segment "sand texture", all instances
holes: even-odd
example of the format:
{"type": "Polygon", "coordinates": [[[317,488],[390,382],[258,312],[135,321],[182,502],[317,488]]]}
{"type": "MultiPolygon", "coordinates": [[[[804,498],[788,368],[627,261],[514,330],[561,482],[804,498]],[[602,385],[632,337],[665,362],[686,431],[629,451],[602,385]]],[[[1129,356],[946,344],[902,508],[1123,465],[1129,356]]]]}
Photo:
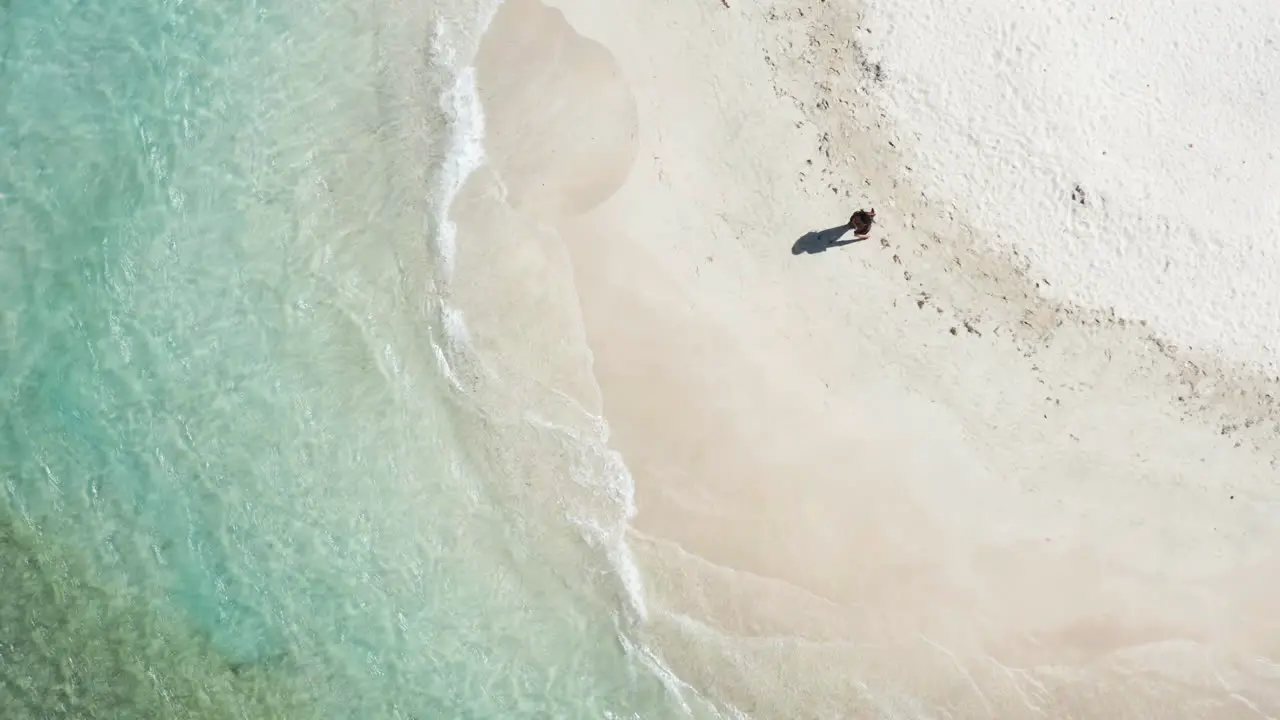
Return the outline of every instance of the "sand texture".
{"type": "MultiPolygon", "coordinates": [[[[754,718],[1241,718],[1280,715],[1280,595],[1275,382],[1225,350],[1258,349],[1253,316],[1239,315],[1246,332],[1216,335],[1233,293],[1261,293],[1275,257],[1261,226],[1277,209],[1222,207],[1184,223],[1215,191],[1172,180],[1181,195],[1163,194],[1157,157],[1182,141],[1166,130],[1181,89],[1161,84],[1170,100],[1143,118],[1117,100],[1123,84],[1053,98],[1068,110],[1090,102],[1116,117],[1064,116],[1064,127],[1113,128],[1133,186],[1109,184],[1114,173],[1070,140],[1046,149],[1059,130],[1031,127],[1050,111],[992,84],[949,111],[965,68],[943,67],[917,85],[906,84],[949,61],[944,42],[978,43],[979,29],[948,34],[945,3],[829,0],[752,3],[705,0],[506,0],[476,58],[489,157],[453,209],[459,228],[458,296],[481,349],[539,380],[531,386],[605,422],[634,479],[637,512],[626,533],[644,578],[644,637],[678,676],[703,693],[754,718]],[[1205,293],[1174,302],[1146,283],[1165,252],[1195,252],[1148,234],[1167,220],[1193,245],[1222,222],[1248,237],[1238,248],[1168,258],[1177,281],[1205,293]],[[861,206],[878,210],[871,238],[827,248],[828,233],[861,206]],[[965,188],[964,162],[975,153],[997,166],[965,188]],[[1064,223],[1075,231],[1062,255],[1043,238],[1064,223]],[[1089,250],[1117,226],[1124,249],[1089,250]],[[898,78],[904,43],[925,49],[898,78]],[[1036,212],[1000,215],[999,204],[1026,200],[1036,212]],[[981,126],[993,136],[961,148],[964,133],[981,126]],[[1082,219],[1102,199],[1125,207],[1082,219]],[[1087,194],[1084,211],[1071,195],[1077,181],[1087,194]],[[1107,266],[1106,253],[1143,258],[1107,266]],[[999,119],[1001,102],[1023,110],[999,119]],[[911,5],[928,17],[911,26],[911,5]]],[[[1080,51],[1037,24],[991,35],[989,52],[1016,64],[1022,35],[1060,44],[1073,63],[1080,51]]],[[[1275,105],[1219,139],[1222,157],[1275,136],[1275,105]]],[[[1239,184],[1274,182],[1275,162],[1245,176],[1218,179],[1244,207],[1239,184]]],[[[1192,114],[1208,133],[1216,115],[1192,114]]],[[[1002,13],[990,2],[971,12],[1002,13]]]]}

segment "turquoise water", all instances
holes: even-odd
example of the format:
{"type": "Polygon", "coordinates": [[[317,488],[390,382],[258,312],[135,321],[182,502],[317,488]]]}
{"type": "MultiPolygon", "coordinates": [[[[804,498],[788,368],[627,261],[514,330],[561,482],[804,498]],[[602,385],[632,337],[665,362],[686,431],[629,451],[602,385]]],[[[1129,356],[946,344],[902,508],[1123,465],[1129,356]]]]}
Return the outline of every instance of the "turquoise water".
{"type": "Polygon", "coordinates": [[[605,552],[582,541],[569,522],[516,491],[501,422],[448,380],[440,359],[459,358],[442,323],[447,270],[438,249],[459,121],[447,108],[459,58],[482,24],[482,14],[459,7],[329,0],[6,0],[0,14],[0,545],[0,717],[341,717],[345,718],[668,717],[684,712],[655,672],[624,649],[629,613],[605,552]]]}

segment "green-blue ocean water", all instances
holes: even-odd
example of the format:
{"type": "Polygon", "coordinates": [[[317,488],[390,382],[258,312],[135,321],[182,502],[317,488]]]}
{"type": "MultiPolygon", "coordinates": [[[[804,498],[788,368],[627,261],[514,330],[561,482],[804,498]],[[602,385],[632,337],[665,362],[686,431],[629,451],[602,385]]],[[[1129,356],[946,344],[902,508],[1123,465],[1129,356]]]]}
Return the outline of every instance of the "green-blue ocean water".
{"type": "Polygon", "coordinates": [[[0,718],[340,717],[344,718],[669,717],[681,706],[653,673],[624,650],[623,625],[590,581],[578,588],[571,561],[541,557],[539,546],[572,547],[563,518],[525,513],[499,474],[506,468],[461,435],[470,406],[446,377],[440,234],[459,121],[444,102],[457,87],[457,63],[485,14],[466,5],[334,0],[3,0],[0,14],[0,718]]]}

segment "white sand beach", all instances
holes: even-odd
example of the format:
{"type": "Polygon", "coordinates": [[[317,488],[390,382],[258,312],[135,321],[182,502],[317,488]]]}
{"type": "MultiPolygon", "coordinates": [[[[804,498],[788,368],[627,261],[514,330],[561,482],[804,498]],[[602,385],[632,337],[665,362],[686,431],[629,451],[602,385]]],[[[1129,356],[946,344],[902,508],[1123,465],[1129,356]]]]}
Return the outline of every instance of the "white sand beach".
{"type": "Polygon", "coordinates": [[[1053,33],[1075,22],[1063,8],[1038,25],[1039,4],[986,2],[968,14],[926,1],[507,0],[484,38],[477,63],[489,158],[453,207],[460,234],[456,291],[476,344],[498,367],[535,377],[530,390],[567,399],[604,419],[634,479],[636,514],[626,532],[644,583],[644,638],[682,682],[754,718],[1242,718],[1280,715],[1280,542],[1275,357],[1269,356],[1280,294],[1267,294],[1280,254],[1265,241],[1280,212],[1280,164],[1263,150],[1275,132],[1274,11],[1246,34],[1238,13],[1134,16],[1117,37],[1082,19],[1077,45],[1053,33]],[[1212,97],[1213,78],[1188,71],[1172,86],[1151,52],[1177,42],[1189,69],[1214,60],[1193,39],[1239,38],[1233,57],[1258,63],[1212,97]],[[869,240],[822,249],[803,236],[840,225],[858,208],[877,209],[869,240]],[[1051,80],[1096,48],[1111,60],[1074,95],[1051,80]],[[1185,116],[1198,160],[1162,159],[1184,140],[1171,126],[1185,116]],[[1163,93],[1158,112],[1126,97],[1145,76],[1163,93]],[[1209,24],[1202,34],[1143,35],[1159,21],[1209,24]],[[1077,113],[1055,125],[1040,121],[1062,107],[1077,113]],[[1237,116],[1234,134],[1203,137],[1237,116]],[[1237,99],[1250,97],[1262,113],[1250,118],[1237,99]],[[1212,107],[1184,111],[1185,93],[1212,107]],[[1162,184],[1176,170],[1200,177],[1162,184]],[[985,20],[1014,18],[988,32],[985,20]],[[1109,141],[1121,158],[1101,159],[1109,141]]]}

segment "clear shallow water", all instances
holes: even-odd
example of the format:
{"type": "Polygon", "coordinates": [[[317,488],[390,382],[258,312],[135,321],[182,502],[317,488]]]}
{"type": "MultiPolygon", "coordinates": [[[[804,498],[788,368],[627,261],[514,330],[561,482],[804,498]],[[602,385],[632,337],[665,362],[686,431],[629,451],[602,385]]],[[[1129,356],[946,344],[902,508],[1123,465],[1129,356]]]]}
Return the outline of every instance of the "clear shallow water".
{"type": "Polygon", "coordinates": [[[440,211],[457,176],[465,113],[457,114],[457,62],[483,21],[482,14],[451,7],[360,2],[201,0],[93,2],[13,0],[0,6],[0,585],[0,702],[4,717],[667,717],[683,712],[655,673],[624,649],[629,610],[608,548],[584,542],[551,500],[556,478],[540,485],[535,461],[511,458],[593,452],[567,436],[516,427],[499,409],[485,408],[447,376],[476,378],[445,330],[448,232],[440,211]],[[524,453],[519,443],[562,445],[524,453]]]}

